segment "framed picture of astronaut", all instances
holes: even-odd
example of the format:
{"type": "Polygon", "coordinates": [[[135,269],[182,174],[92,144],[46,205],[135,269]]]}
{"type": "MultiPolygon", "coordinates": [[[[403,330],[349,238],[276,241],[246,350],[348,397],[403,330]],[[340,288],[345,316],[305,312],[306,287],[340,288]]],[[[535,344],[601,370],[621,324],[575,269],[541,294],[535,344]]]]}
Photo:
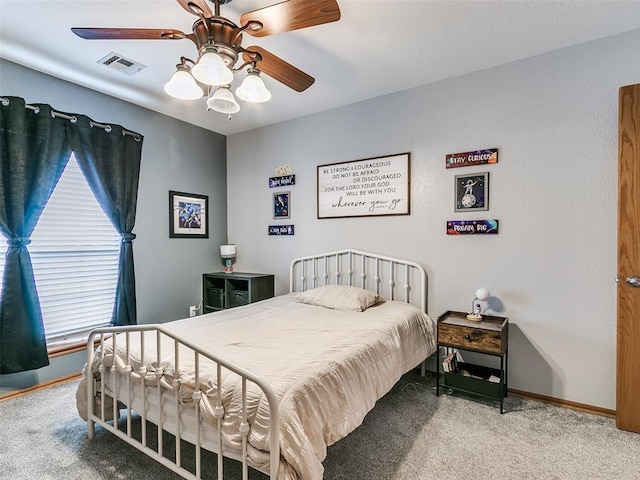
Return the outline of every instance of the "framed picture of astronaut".
{"type": "Polygon", "coordinates": [[[455,176],[455,212],[480,211],[484,211],[489,210],[489,172],[469,174],[455,176]]]}

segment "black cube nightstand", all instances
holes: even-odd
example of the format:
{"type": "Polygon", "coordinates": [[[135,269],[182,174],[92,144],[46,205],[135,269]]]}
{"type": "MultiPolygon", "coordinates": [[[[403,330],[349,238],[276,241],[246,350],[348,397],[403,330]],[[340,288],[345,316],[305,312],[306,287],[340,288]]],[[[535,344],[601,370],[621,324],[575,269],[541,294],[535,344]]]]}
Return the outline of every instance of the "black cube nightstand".
{"type": "Polygon", "coordinates": [[[218,272],[203,274],[203,313],[210,313],[216,311],[248,304],[269,298],[274,297],[274,275],[268,274],[247,273],[235,272],[229,273],[218,272]]]}

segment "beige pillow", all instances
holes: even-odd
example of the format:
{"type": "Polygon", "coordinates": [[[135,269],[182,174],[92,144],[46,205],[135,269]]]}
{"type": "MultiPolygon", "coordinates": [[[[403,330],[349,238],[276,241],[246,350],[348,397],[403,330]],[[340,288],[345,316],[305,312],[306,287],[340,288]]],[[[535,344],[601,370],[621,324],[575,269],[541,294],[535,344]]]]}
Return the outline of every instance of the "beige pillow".
{"type": "Polygon", "coordinates": [[[382,300],[377,294],[362,288],[352,286],[340,285],[327,285],[315,288],[297,294],[297,299],[302,303],[339,310],[361,312],[382,300]]]}

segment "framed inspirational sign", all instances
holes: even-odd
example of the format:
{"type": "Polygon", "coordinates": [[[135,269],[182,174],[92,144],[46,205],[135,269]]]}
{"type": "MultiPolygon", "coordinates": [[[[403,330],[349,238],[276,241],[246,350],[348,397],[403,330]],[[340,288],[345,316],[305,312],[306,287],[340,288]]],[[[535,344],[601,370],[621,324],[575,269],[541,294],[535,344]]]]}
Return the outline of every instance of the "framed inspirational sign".
{"type": "Polygon", "coordinates": [[[317,166],[317,215],[318,219],[331,218],[376,216],[393,215],[410,215],[410,152],[395,155],[317,166]]]}

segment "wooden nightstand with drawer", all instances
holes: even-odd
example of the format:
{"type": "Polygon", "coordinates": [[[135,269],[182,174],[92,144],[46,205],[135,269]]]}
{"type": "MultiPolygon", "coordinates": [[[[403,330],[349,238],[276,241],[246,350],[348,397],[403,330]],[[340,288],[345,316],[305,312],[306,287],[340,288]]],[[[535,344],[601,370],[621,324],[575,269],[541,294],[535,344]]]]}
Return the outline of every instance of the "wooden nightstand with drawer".
{"type": "Polygon", "coordinates": [[[488,315],[482,315],[482,321],[468,321],[466,312],[447,311],[437,319],[437,335],[438,353],[441,347],[445,347],[447,355],[438,358],[437,367],[436,395],[439,396],[441,388],[478,395],[500,401],[500,413],[504,412],[504,399],[507,395],[508,351],[508,318],[488,315]],[[454,349],[473,352],[500,358],[500,369],[492,368],[468,363],[456,362],[454,349]],[[441,369],[443,374],[441,379],[441,369]]]}

